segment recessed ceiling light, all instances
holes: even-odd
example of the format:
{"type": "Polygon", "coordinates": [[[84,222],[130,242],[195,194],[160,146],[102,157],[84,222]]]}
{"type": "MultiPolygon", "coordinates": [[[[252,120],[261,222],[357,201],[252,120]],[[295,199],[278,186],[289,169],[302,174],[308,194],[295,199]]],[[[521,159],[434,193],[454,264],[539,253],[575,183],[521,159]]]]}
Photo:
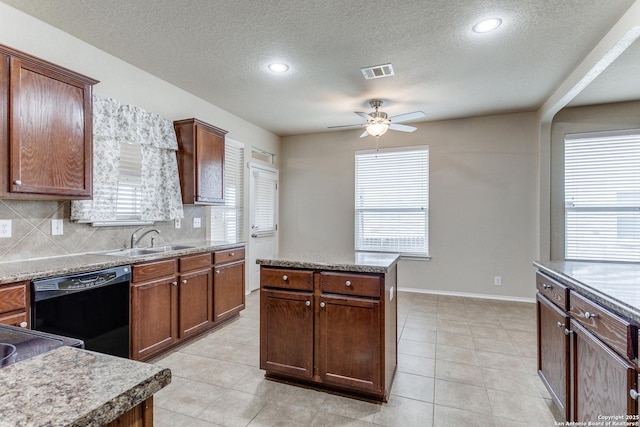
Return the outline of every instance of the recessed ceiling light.
{"type": "Polygon", "coordinates": [[[502,20],[499,18],[491,18],[482,21],[478,23],[473,26],[473,31],[479,33],[484,33],[492,31],[498,28],[502,24],[502,20]]]}
{"type": "Polygon", "coordinates": [[[273,71],[274,72],[281,73],[286,72],[289,68],[290,67],[286,64],[282,63],[273,63],[268,65],[269,70],[273,71]]]}

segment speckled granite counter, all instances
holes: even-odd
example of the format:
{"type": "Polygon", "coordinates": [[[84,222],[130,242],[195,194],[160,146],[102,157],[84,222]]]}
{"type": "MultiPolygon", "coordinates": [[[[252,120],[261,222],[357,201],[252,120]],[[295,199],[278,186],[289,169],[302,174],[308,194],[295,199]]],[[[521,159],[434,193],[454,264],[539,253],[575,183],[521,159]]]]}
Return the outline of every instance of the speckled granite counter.
{"type": "Polygon", "coordinates": [[[534,262],[535,266],[541,271],[557,279],[579,293],[588,297],[611,309],[626,318],[640,324],[640,264],[583,262],[571,261],[551,261],[549,262],[534,262]]]}
{"type": "Polygon", "coordinates": [[[291,268],[332,270],[354,272],[379,273],[387,273],[395,266],[400,256],[396,254],[365,252],[356,252],[349,254],[314,253],[302,254],[282,254],[272,259],[257,259],[256,262],[261,265],[270,266],[291,268]]]}
{"type": "Polygon", "coordinates": [[[0,369],[0,389],[2,393],[0,400],[0,427],[41,426],[100,426],[113,420],[145,400],[170,383],[171,374],[169,369],[70,347],[61,347],[24,361],[0,369]]]}
{"type": "Polygon", "coordinates": [[[175,256],[181,256],[231,248],[244,247],[245,243],[236,243],[206,241],[202,242],[179,243],[183,245],[193,246],[191,248],[152,254],[146,254],[133,257],[105,255],[106,251],[95,253],[83,254],[0,263],[0,284],[43,278],[102,269],[175,256]]]}

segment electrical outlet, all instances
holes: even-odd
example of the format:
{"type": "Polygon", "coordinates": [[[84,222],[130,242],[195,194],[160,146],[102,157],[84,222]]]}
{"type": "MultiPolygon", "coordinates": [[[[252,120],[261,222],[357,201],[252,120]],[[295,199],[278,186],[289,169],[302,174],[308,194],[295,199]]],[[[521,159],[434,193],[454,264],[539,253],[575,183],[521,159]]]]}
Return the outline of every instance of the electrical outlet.
{"type": "Polygon", "coordinates": [[[55,236],[58,235],[63,235],[63,220],[61,219],[52,219],[51,222],[51,235],[55,236]]]}
{"type": "Polygon", "coordinates": [[[496,286],[500,286],[502,285],[501,278],[500,276],[495,276],[494,279],[494,285],[496,286]]]}
{"type": "Polygon", "coordinates": [[[174,221],[174,228],[176,229],[180,229],[181,227],[181,219],[179,218],[175,218],[174,221]]]}
{"type": "Polygon", "coordinates": [[[0,238],[7,238],[12,236],[12,220],[0,220],[0,238]]]}
{"type": "Polygon", "coordinates": [[[201,218],[197,217],[193,218],[193,228],[201,228],[201,218]]]}

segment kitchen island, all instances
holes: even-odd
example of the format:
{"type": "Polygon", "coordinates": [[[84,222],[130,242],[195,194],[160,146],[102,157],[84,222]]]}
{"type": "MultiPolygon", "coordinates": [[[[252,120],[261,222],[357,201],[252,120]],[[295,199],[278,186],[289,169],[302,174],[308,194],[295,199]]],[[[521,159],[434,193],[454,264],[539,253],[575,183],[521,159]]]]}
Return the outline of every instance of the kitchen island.
{"type": "Polygon", "coordinates": [[[266,371],[266,377],[270,379],[298,383],[302,385],[376,401],[387,401],[397,366],[397,269],[398,254],[352,253],[347,255],[323,254],[309,254],[281,255],[272,259],[257,259],[261,266],[260,323],[260,367],[266,371]]]}
{"type": "Polygon", "coordinates": [[[70,347],[64,346],[0,369],[0,388],[2,395],[0,402],[0,427],[41,426],[102,426],[111,424],[121,426],[153,426],[152,403],[153,395],[171,382],[171,370],[152,365],[70,347]]]}

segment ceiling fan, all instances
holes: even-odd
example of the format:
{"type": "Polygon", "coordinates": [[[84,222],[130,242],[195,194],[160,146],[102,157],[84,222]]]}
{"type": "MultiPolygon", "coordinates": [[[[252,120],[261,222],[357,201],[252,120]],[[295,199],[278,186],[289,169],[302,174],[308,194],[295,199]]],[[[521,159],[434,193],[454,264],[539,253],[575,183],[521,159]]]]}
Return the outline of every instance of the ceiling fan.
{"type": "Polygon", "coordinates": [[[388,129],[405,132],[412,132],[416,130],[416,127],[400,124],[400,123],[421,118],[426,117],[425,113],[421,111],[416,111],[408,113],[397,115],[389,118],[385,112],[379,111],[379,107],[382,105],[383,101],[379,100],[371,100],[369,105],[376,110],[370,113],[354,112],[368,121],[366,123],[360,124],[337,126],[329,126],[329,128],[364,127],[367,129],[360,135],[360,138],[371,135],[377,138],[386,133],[388,129]]]}

